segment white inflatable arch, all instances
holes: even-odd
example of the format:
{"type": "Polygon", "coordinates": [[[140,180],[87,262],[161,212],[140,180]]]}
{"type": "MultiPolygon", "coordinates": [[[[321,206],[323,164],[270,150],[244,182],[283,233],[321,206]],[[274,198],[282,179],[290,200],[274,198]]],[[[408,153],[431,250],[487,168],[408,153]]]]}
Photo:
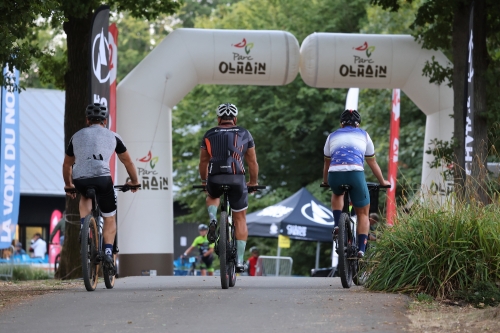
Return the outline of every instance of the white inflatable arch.
{"type": "MultiPolygon", "coordinates": [[[[121,134],[138,169],[143,189],[135,194],[119,193],[118,220],[120,256],[119,263],[119,276],[134,276],[147,274],[172,275],[173,247],[172,138],[172,124],[171,111],[178,102],[198,84],[267,85],[284,85],[293,81],[299,70],[299,58],[301,76],[309,86],[324,88],[401,88],[427,116],[425,144],[434,138],[450,140],[454,122],[448,115],[452,113],[453,91],[445,85],[431,85],[422,74],[423,64],[433,56],[443,65],[448,61],[441,53],[424,50],[409,36],[334,34],[319,33],[307,37],[300,50],[297,40],[290,33],[279,31],[178,29],[167,36],[118,86],[118,101],[117,132],[121,134]]],[[[424,155],[422,183],[430,185],[439,180],[438,172],[428,169],[429,156],[424,155]]],[[[118,182],[122,184],[128,177],[123,165],[119,163],[118,172],[118,182]]]]}
{"type": "MultiPolygon", "coordinates": [[[[293,81],[298,74],[299,60],[299,46],[295,37],[288,32],[277,31],[178,29],[167,36],[118,86],[117,101],[117,131],[123,138],[139,172],[139,179],[144,188],[135,194],[119,193],[118,220],[120,256],[119,263],[120,276],[138,276],[155,270],[157,275],[172,275],[173,249],[172,138],[172,108],[198,84],[265,85],[284,85],[293,81]]],[[[123,166],[119,163],[118,182],[124,182],[128,176],[123,166]]]]}
{"type": "MultiPolygon", "coordinates": [[[[315,33],[310,35],[303,41],[300,51],[301,55],[300,72],[302,78],[308,86],[320,88],[348,88],[352,87],[381,89],[382,88],[401,88],[411,100],[427,115],[424,145],[424,152],[428,149],[429,142],[434,139],[449,141],[452,137],[454,122],[450,116],[453,112],[453,90],[446,84],[437,85],[429,83],[429,78],[422,75],[422,71],[426,61],[434,59],[442,65],[447,66],[450,62],[441,52],[422,49],[421,45],[414,41],[414,38],[408,35],[381,35],[326,33],[315,33]]],[[[424,189],[429,190],[439,198],[450,189],[452,183],[444,183],[440,174],[441,170],[430,169],[428,162],[434,160],[432,156],[424,153],[421,182],[424,189]]]]}

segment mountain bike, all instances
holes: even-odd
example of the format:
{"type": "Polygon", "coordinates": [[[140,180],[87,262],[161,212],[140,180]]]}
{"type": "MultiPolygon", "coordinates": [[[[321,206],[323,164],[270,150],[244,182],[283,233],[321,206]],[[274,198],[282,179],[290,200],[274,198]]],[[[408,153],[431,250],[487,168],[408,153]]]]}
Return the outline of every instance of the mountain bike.
{"type": "MultiPolygon", "coordinates": [[[[350,288],[353,282],[357,285],[363,285],[366,279],[364,274],[364,270],[359,267],[364,263],[359,260],[357,256],[359,249],[357,245],[357,219],[353,219],[349,211],[349,192],[352,186],[348,185],[340,185],[344,193],[344,205],[338,223],[338,234],[334,238],[335,248],[338,255],[338,270],[342,285],[345,288],[350,288]]],[[[390,188],[390,185],[385,185],[369,183],[368,186],[369,191],[377,191],[382,188],[390,188]]],[[[326,184],[320,184],[321,187],[330,187],[326,184]]]]}
{"type": "MultiPolygon", "coordinates": [[[[230,185],[219,185],[223,192],[221,200],[221,212],[218,225],[217,234],[214,250],[219,257],[220,261],[220,271],[221,285],[222,289],[227,289],[235,286],[236,280],[237,249],[235,235],[235,227],[232,221],[232,212],[229,203],[229,198],[228,193],[230,189],[230,185]]],[[[258,185],[256,186],[248,186],[248,193],[257,192],[261,189],[265,189],[267,187],[258,185]]],[[[202,189],[202,191],[206,191],[206,185],[194,185],[193,188],[198,189],[202,189]]]]}
{"type": "MultiPolygon", "coordinates": [[[[104,221],[97,203],[96,196],[96,189],[90,186],[86,188],[85,197],[92,199],[92,209],[90,214],[85,217],[81,230],[81,237],[80,241],[81,245],[81,255],[83,278],[85,286],[87,291],[94,291],[97,285],[98,281],[99,270],[102,262],[102,272],[106,288],[111,289],[114,287],[115,279],[117,272],[115,271],[116,263],[116,253],[118,253],[117,242],[117,234],[115,237],[113,248],[113,265],[108,265],[104,259],[105,254],[103,247],[103,235],[102,233],[104,221]]],[[[125,192],[132,189],[139,189],[141,185],[133,186],[127,185],[123,185],[113,186],[118,190],[125,192]]],[[[69,193],[79,193],[73,188],[64,190],[69,193]]]]}

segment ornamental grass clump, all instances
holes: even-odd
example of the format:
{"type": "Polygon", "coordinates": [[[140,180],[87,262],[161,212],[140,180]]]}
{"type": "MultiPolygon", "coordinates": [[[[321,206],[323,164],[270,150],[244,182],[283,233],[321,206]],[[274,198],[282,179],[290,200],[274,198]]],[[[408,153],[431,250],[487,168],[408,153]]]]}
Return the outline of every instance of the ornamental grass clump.
{"type": "Polygon", "coordinates": [[[385,230],[380,236],[375,245],[367,254],[369,276],[365,286],[372,290],[410,293],[414,294],[423,293],[439,299],[462,299],[470,302],[485,286],[489,286],[491,296],[489,300],[483,299],[484,304],[498,304],[500,292],[500,207],[497,203],[482,207],[476,204],[452,204],[441,206],[421,202],[413,205],[410,213],[399,212],[396,225],[385,230]]]}

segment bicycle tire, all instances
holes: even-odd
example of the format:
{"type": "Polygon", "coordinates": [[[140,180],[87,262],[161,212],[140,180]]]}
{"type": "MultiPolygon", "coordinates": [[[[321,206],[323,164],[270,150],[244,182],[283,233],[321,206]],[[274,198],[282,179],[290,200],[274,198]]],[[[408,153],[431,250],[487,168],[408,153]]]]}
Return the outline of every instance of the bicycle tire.
{"type": "Polygon", "coordinates": [[[236,267],[235,262],[237,253],[235,253],[235,246],[236,248],[235,239],[235,234],[234,236],[235,230],[234,225],[230,225],[230,227],[228,223],[228,225],[230,232],[231,238],[229,243],[230,245],[231,252],[230,261],[228,265],[229,275],[229,287],[234,287],[236,283],[236,267]]]}
{"type": "Polygon", "coordinates": [[[352,285],[352,267],[350,262],[348,258],[350,250],[349,233],[350,228],[348,224],[350,223],[348,213],[342,213],[339,220],[338,227],[339,227],[337,240],[338,244],[338,252],[339,260],[338,264],[339,272],[340,277],[343,288],[350,288],[352,285]]]}
{"type": "MultiPolygon", "coordinates": [[[[106,288],[108,289],[112,289],[114,287],[116,274],[117,273],[112,270],[108,269],[107,265],[105,264],[104,263],[102,268],[103,270],[103,276],[106,288]]],[[[116,254],[113,254],[113,263],[116,268],[116,254]]]]}
{"type": "Polygon", "coordinates": [[[54,272],[56,272],[59,266],[60,262],[60,252],[56,257],[54,261],[54,272]]]}
{"type": "Polygon", "coordinates": [[[96,222],[92,215],[87,215],[84,220],[81,232],[81,258],[83,278],[85,286],[87,291],[94,291],[97,285],[98,279],[99,265],[96,261],[97,254],[99,246],[97,241],[99,240],[96,222]]]}
{"type": "Polygon", "coordinates": [[[220,216],[219,225],[219,244],[218,242],[220,265],[220,271],[221,285],[222,289],[229,289],[228,262],[228,255],[227,251],[228,245],[228,232],[227,213],[223,211],[220,216]]]}

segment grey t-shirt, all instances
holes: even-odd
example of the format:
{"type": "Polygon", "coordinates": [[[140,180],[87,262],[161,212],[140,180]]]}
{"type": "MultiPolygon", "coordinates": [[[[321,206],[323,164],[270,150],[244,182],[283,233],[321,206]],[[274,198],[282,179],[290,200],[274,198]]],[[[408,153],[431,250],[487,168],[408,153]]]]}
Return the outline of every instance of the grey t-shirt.
{"type": "Polygon", "coordinates": [[[72,174],[73,179],[84,179],[111,175],[109,166],[110,160],[115,151],[118,155],[127,151],[120,136],[98,124],[96,124],[82,129],[73,135],[66,150],[66,155],[75,157],[75,162],[72,174]]]}

